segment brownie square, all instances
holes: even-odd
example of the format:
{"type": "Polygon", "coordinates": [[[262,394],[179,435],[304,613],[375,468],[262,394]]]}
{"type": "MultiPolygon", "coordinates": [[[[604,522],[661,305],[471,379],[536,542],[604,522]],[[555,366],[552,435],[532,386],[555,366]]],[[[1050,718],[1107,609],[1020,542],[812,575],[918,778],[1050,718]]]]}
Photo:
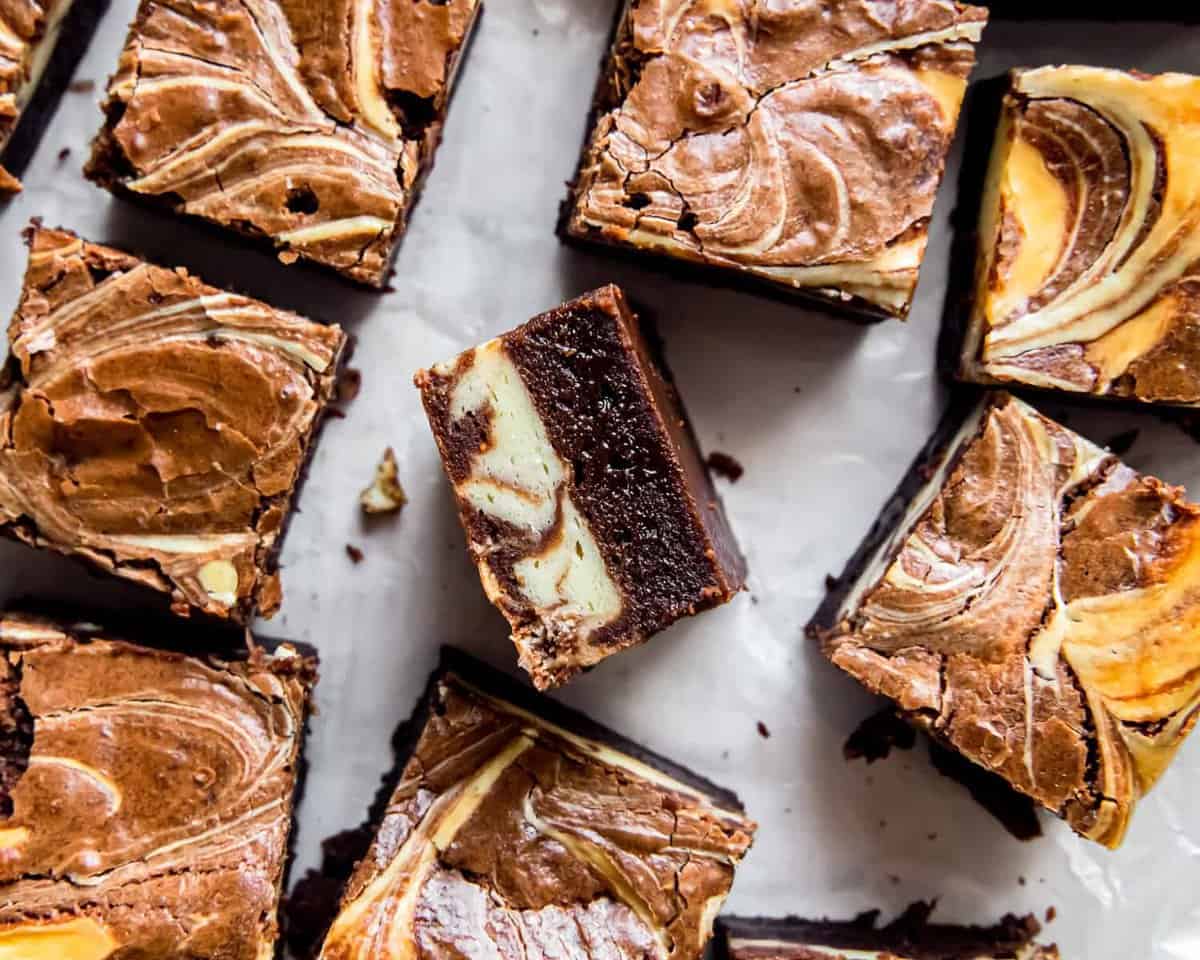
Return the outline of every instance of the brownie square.
{"type": "Polygon", "coordinates": [[[698,267],[693,274],[714,282],[745,285],[838,306],[868,319],[907,316],[927,241],[928,223],[987,12],[980,7],[929,0],[864,4],[853,0],[771,6],[737,4],[688,6],[663,0],[626,0],[597,90],[587,142],[559,224],[564,238],[698,267]]]}
{"type": "Polygon", "coordinates": [[[346,337],[341,331],[204,284],[181,268],[168,269],[35,223],[26,234],[30,255],[23,290],[9,329],[8,389],[0,393],[0,532],[29,544],[70,555],[169,596],[173,611],[184,615],[193,610],[239,622],[275,613],[281,600],[277,560],[286,521],[324,409],[331,398],[346,337]]]}
{"type": "Polygon", "coordinates": [[[737,865],[751,844],[755,824],[746,818],[736,797],[460,654],[448,651],[412,724],[413,746],[380,820],[371,847],[352,874],[320,955],[321,960],[340,960],[391,953],[431,956],[456,954],[458,945],[485,944],[496,957],[554,956],[699,958],[712,932],[713,921],[730,890],[737,865]]]}
{"type": "Polygon", "coordinates": [[[316,665],[285,645],[269,656],[259,649],[240,662],[206,659],[135,645],[98,632],[85,634],[47,620],[16,614],[0,618],[0,848],[0,953],[14,957],[184,957],[217,960],[260,960],[273,954],[299,760],[316,665]]]}
{"type": "Polygon", "coordinates": [[[614,653],[640,643],[679,618],[725,602],[744,586],[745,568],[677,394],[654,359],[621,290],[610,285],[577,298],[415,377],[446,471],[453,486],[468,544],[488,597],[509,620],[521,665],[540,689],[558,685],[614,653]]]}
{"type": "Polygon", "coordinates": [[[1120,845],[1135,805],[1160,777],[1196,721],[1200,704],[1200,507],[1187,501],[1182,490],[1137,473],[1103,450],[1011,396],[997,392],[950,422],[901,487],[815,620],[829,659],[874,692],[890,697],[910,721],[1066,820],[1078,833],[1111,847],[1120,845]]]}
{"type": "Polygon", "coordinates": [[[960,378],[977,383],[1017,385],[1145,402],[1196,406],[1200,402],[1200,283],[1194,268],[1200,260],[1200,233],[1191,225],[1200,214],[1200,186],[1192,175],[1200,128],[1193,106],[1200,97],[1200,78],[1171,74],[1155,76],[1079,65],[1015,71],[1003,103],[981,213],[975,295],[961,361],[960,378]]]}
{"type": "Polygon", "coordinates": [[[0,197],[22,189],[18,179],[33,153],[76,66],[86,49],[101,16],[108,6],[108,0],[7,0],[0,8],[0,162],[0,197]]]}
{"type": "Polygon", "coordinates": [[[901,960],[1059,960],[1058,947],[1038,945],[1034,940],[1041,928],[1034,916],[1017,917],[1010,915],[991,927],[949,925],[929,923],[934,904],[917,902],[889,924],[880,927],[878,910],[865,913],[849,921],[726,917],[719,920],[718,960],[901,960]]]}
{"type": "Polygon", "coordinates": [[[253,8],[237,0],[141,0],[107,96],[105,125],[97,137],[86,174],[117,194],[147,201],[274,246],[284,264],[305,258],[359,283],[381,288],[440,139],[458,64],[482,5],[475,0],[267,0],[253,8]]]}

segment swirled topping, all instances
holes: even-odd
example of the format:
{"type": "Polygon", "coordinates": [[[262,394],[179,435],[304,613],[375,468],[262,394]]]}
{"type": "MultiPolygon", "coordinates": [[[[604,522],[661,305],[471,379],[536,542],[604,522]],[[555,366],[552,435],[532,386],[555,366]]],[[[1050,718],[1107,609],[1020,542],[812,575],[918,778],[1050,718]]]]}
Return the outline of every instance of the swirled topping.
{"type": "Polygon", "coordinates": [[[972,380],[1031,384],[1040,387],[1171,403],[1200,404],[1200,213],[1200,176],[1195,172],[1200,154],[1200,79],[1177,74],[1150,76],[1096,68],[1068,66],[1015,72],[1004,106],[985,195],[976,295],[964,354],[963,375],[972,380]]]}
{"type": "Polygon", "coordinates": [[[431,713],[368,853],[356,869],[320,955],[323,960],[394,960],[428,953],[532,959],[549,953],[564,958],[699,957],[756,826],[738,812],[720,809],[707,795],[601,742],[581,737],[446,674],[438,681],[431,713]]]}
{"type": "Polygon", "coordinates": [[[228,0],[176,3],[142,0],[108,93],[107,124],[96,142],[88,174],[106,186],[171,205],[175,210],[275,243],[285,264],[303,258],[328,266],[359,282],[381,286],[419,184],[436,148],[458,57],[478,10],[478,0],[332,0],[323,4],[296,0],[228,0]]]}
{"type": "Polygon", "coordinates": [[[985,406],[979,429],[949,456],[957,457],[928,508],[916,519],[885,569],[825,644],[834,661],[873,689],[896,699],[904,710],[972,760],[994,770],[1090,838],[1114,847],[1120,843],[1133,808],[1166,767],[1200,712],[1200,507],[1186,501],[1182,491],[1137,474],[1088,442],[1011,397],[1001,396],[985,406]]]}
{"type": "Polygon", "coordinates": [[[1,662],[13,681],[5,691],[5,714],[17,707],[33,721],[22,774],[8,792],[10,815],[0,821],[0,953],[40,960],[66,957],[102,960],[110,955],[222,957],[255,960],[268,955],[277,935],[275,917],[290,825],[293,786],[312,674],[311,665],[285,648],[273,658],[260,655],[245,663],[222,663],[156,651],[105,638],[77,640],[54,624],[21,616],[0,618],[1,662]]]}
{"type": "Polygon", "coordinates": [[[183,271],[156,267],[118,251],[87,243],[70,233],[35,226],[29,234],[30,260],[22,296],[9,330],[16,382],[0,396],[0,530],[30,544],[77,556],[111,572],[168,594],[177,613],[194,609],[244,621],[256,611],[269,617],[281,602],[275,558],[294,489],[312,443],[319,414],[332,395],[343,332],[206,285],[183,271]]]}
{"type": "Polygon", "coordinates": [[[603,102],[580,170],[567,231],[577,237],[621,244],[739,271],[836,300],[854,301],[879,314],[904,316],[911,301],[926,240],[928,222],[986,11],[946,0],[884,5],[858,0],[764,4],[751,0],[630,0],[610,62],[609,103],[603,102]]]}

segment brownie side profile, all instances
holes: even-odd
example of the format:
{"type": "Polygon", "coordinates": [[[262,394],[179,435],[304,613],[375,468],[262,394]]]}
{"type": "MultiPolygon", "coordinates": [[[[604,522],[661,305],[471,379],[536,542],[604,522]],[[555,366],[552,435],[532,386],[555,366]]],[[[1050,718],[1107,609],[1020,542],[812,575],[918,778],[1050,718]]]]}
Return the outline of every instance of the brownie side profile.
{"type": "Polygon", "coordinates": [[[871,690],[892,699],[910,721],[1066,820],[1078,833],[1112,848],[1121,844],[1135,805],[1160,777],[1196,721],[1200,700],[1200,508],[1186,500],[1182,490],[1135,472],[1101,449],[1005,393],[989,395],[960,424],[957,434],[915,472],[922,483],[884,537],[876,529],[869,555],[857,554],[834,604],[820,610],[815,625],[829,659],[871,690]]]}
{"type": "Polygon", "coordinates": [[[580,165],[561,214],[560,232],[566,240],[691,265],[701,278],[831,304],[868,319],[907,316],[927,240],[928,223],[986,16],[984,8],[929,0],[900,4],[845,0],[726,9],[718,16],[679,0],[626,0],[600,80],[580,165]]]}
{"type": "Polygon", "coordinates": [[[1058,948],[1033,942],[1041,928],[1034,916],[1007,916],[994,926],[961,926],[928,922],[934,905],[917,901],[888,925],[878,925],[879,911],[868,912],[848,921],[728,917],[718,920],[718,960],[900,960],[1059,960],[1058,948]]]}
{"type": "Polygon", "coordinates": [[[1176,74],[1153,76],[1080,65],[1013,71],[995,140],[979,225],[975,293],[967,325],[959,374],[964,380],[1187,406],[1200,405],[1200,286],[1193,267],[1200,261],[1200,234],[1189,226],[1200,213],[1200,186],[1191,175],[1200,123],[1190,108],[1200,97],[1200,78],[1176,74]]]}
{"type": "Polygon", "coordinates": [[[339,960],[387,954],[441,955],[485,947],[492,956],[515,959],[543,952],[565,957],[698,958],[711,934],[713,921],[732,885],[735,868],[750,845],[755,827],[732,795],[636,747],[611,732],[454,652],[448,652],[415,719],[415,741],[367,853],[353,873],[321,952],[321,960],[339,960]]]}
{"type": "Polygon", "coordinates": [[[244,0],[166,2],[141,0],[105,104],[106,123],[96,139],[86,173],[92,180],[118,194],[156,204],[276,247],[284,264],[303,259],[331,268],[352,281],[381,288],[440,140],[459,61],[481,9],[480,0],[370,0],[360,3],[269,0],[253,5],[244,0]]]}
{"type": "Polygon", "coordinates": [[[675,389],[665,377],[621,291],[611,285],[578,298],[416,377],[446,472],[454,488],[470,550],[489,598],[508,618],[521,663],[540,689],[557,685],[612,654],[641,642],[682,617],[727,601],[744,586],[745,568],[675,389]]]}
{"type": "Polygon", "coordinates": [[[6,808],[0,823],[0,952],[16,957],[186,956],[202,960],[259,960],[273,955],[296,779],[316,664],[285,645],[271,656],[257,650],[238,663],[137,646],[102,634],[85,637],[48,620],[13,614],[0,618],[0,648],[8,681],[0,685],[6,715],[25,715],[24,738],[0,738],[4,753],[0,776],[6,808]]]}
{"type": "Polygon", "coordinates": [[[0,532],[30,545],[69,555],[165,594],[178,614],[194,611],[240,622],[275,613],[281,600],[277,558],[285,524],[322,415],[331,398],[346,337],[341,331],[204,284],[182,269],[170,270],[35,223],[28,232],[29,264],[19,304],[10,325],[9,388],[0,394],[0,532]]]}

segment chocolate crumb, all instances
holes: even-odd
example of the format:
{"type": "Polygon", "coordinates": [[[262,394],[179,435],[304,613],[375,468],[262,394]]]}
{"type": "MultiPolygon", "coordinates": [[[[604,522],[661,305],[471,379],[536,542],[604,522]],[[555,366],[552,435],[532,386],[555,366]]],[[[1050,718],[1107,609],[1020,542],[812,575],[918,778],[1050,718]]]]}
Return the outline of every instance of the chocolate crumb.
{"type": "Polygon", "coordinates": [[[1045,910],[1045,922],[1050,923],[1054,922],[1057,916],[1057,912],[1055,907],[1052,905],[1045,910]]]}
{"type": "Polygon", "coordinates": [[[863,758],[869,764],[887,757],[893,748],[909,750],[915,745],[916,735],[915,730],[891,709],[887,708],[866,718],[845,741],[842,754],[847,761],[863,758]]]}
{"type": "Polygon", "coordinates": [[[1112,436],[1104,445],[1107,450],[1115,456],[1121,457],[1125,455],[1134,445],[1140,434],[1140,430],[1135,428],[1112,436]]]}
{"type": "Polygon", "coordinates": [[[376,469],[374,480],[360,495],[360,504],[363,511],[369,515],[390,514],[398,511],[407,503],[407,498],[398,479],[398,466],[393,449],[389,447],[385,451],[376,469]]]}
{"type": "Polygon", "coordinates": [[[1018,876],[1018,883],[1022,887],[1026,885],[1026,878],[1023,876],[1018,876]]]}
{"type": "Polygon", "coordinates": [[[57,156],[58,161],[61,165],[70,155],[71,151],[70,147],[63,147],[59,152],[57,156]]]}
{"type": "Polygon", "coordinates": [[[362,550],[352,544],[347,543],[345,546],[346,552],[350,560],[356,565],[362,562],[364,558],[364,554],[362,550]]]}
{"type": "Polygon", "coordinates": [[[706,459],[706,466],[714,473],[726,478],[732,483],[736,483],[744,473],[744,468],[737,459],[726,453],[719,451],[711,451],[706,459]]]}
{"type": "Polygon", "coordinates": [[[347,367],[342,370],[338,378],[336,388],[336,398],[339,403],[347,404],[353,401],[358,395],[361,389],[362,381],[362,374],[359,369],[347,367]]]}
{"type": "Polygon", "coordinates": [[[957,752],[930,741],[929,748],[931,761],[938,772],[964,786],[976,801],[990,813],[1017,839],[1027,841],[1042,835],[1034,801],[1020,794],[1001,777],[970,761],[957,752]]]}
{"type": "Polygon", "coordinates": [[[760,720],[757,723],[757,731],[762,738],[767,739],[770,737],[770,732],[765,723],[760,720]]]}
{"type": "Polygon", "coordinates": [[[67,88],[72,93],[88,93],[94,91],[96,86],[95,80],[89,79],[72,81],[67,88]]]}

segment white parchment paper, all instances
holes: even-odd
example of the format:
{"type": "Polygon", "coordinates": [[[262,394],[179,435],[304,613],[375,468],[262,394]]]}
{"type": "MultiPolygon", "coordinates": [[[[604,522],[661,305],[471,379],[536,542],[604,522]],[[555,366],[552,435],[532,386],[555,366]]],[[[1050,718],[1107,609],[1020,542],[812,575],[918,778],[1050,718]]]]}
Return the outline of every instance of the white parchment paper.
{"type": "MultiPolygon", "coordinates": [[[[1008,911],[1058,912],[1047,932],[1072,960],[1197,960],[1200,956],[1200,739],[1195,737],[1138,812],[1123,849],[1109,854],[1047,817],[1042,840],[1018,843],[957,786],[932,771],[923,748],[868,767],[841,759],[844,737],[876,706],[859,687],[820,659],[801,631],[823,593],[824,575],[839,570],[933,426],[943,403],[933,361],[947,267],[958,151],[940,197],[924,274],[911,321],[862,329],[821,313],[672,281],[656,272],[561,248],[553,234],[556,210],[574,166],[615,0],[490,0],[452,108],[444,145],[398,262],[395,291],[382,296],[353,290],[322,274],[288,267],[186,224],[118,203],[83,180],[79,169],[101,117],[96,103],[119,52],[136,0],[116,0],[76,77],[96,81],[95,91],[68,93],[26,179],[26,192],[0,211],[0,315],[14,307],[25,257],[19,230],[35,215],[321,319],[340,322],[356,334],[364,387],[345,420],[328,423],[286,545],[283,611],[259,632],[313,643],[323,663],[293,879],[318,860],[321,838],[359,822],[390,759],[389,737],[411,709],[442,643],[455,643],[512,672],[516,662],[502,618],[484,601],[411,379],[412,373],[602,282],[615,280],[657,311],[672,366],[704,447],[731,452],[747,469],[737,485],[719,482],[751,570],[751,591],[724,608],[683,623],[571,684],[558,696],[616,729],[739,791],[761,828],[727,908],[742,914],[848,915],[877,905],[890,915],[915,898],[937,898],[945,920],[987,922],[1008,911]],[[411,502],[399,518],[363,525],[356,499],[387,445],[395,447],[411,502]],[[347,542],[365,551],[361,566],[348,561],[347,542]]],[[[985,34],[977,80],[1016,65],[1085,62],[1146,70],[1197,69],[1200,32],[1153,24],[993,24],[985,34]]],[[[1127,461],[1200,493],[1200,447],[1178,428],[1149,415],[1091,413],[1070,422],[1098,443],[1132,427],[1141,430],[1127,461]]],[[[0,548],[0,599],[31,593],[109,606],[135,603],[138,594],[118,583],[88,578],[71,562],[4,543],[0,548]]]]}

